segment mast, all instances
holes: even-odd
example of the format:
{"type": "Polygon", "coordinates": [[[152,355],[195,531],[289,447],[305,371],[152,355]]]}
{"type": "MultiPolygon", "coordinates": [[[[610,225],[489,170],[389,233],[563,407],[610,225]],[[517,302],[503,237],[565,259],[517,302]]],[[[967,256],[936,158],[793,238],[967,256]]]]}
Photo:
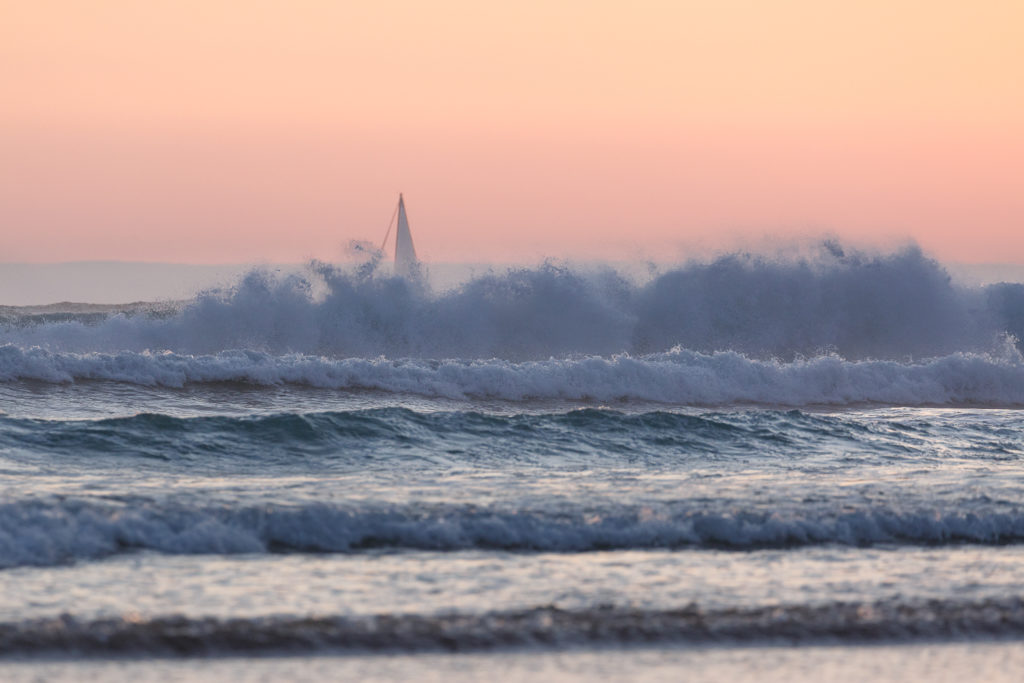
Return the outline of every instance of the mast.
{"type": "Polygon", "coordinates": [[[409,226],[403,197],[400,192],[398,208],[398,216],[394,262],[394,271],[396,275],[408,278],[413,276],[418,262],[409,226]]]}

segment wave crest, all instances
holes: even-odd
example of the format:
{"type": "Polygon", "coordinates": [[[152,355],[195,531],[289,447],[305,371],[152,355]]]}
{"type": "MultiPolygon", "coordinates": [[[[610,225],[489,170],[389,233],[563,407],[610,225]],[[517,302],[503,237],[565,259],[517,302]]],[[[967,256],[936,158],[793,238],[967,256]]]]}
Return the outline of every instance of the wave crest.
{"type": "Polygon", "coordinates": [[[576,355],[649,354],[679,346],[699,352],[734,351],[753,358],[794,358],[830,352],[848,359],[899,359],[988,350],[996,338],[1008,334],[1024,338],[1024,285],[1007,284],[978,289],[957,288],[944,269],[914,246],[889,254],[864,254],[828,243],[817,254],[789,259],[738,253],[670,269],[641,283],[609,268],[584,270],[553,264],[480,275],[447,292],[433,293],[419,284],[376,274],[372,268],[350,270],[313,263],[304,276],[251,272],[231,289],[204,293],[175,313],[117,315],[101,320],[13,320],[0,329],[0,343],[68,352],[165,351],[208,355],[235,348],[331,357],[498,358],[523,361],[576,355]]]}
{"type": "Polygon", "coordinates": [[[865,546],[880,544],[960,544],[998,545],[1024,542],[1024,512],[1017,508],[975,508],[971,512],[871,507],[831,510],[816,508],[785,510],[716,510],[688,503],[656,508],[616,505],[592,506],[585,510],[571,508],[510,510],[471,505],[275,505],[208,508],[137,502],[130,507],[86,501],[27,501],[0,505],[0,567],[55,565],[142,549],[180,555],[286,552],[359,552],[379,548],[449,551],[495,549],[512,551],[581,552],[600,550],[668,548],[788,548],[830,544],[865,546]]]}
{"type": "Polygon", "coordinates": [[[523,610],[477,614],[379,615],[366,617],[284,616],[227,619],[168,616],[145,619],[133,616],[86,620],[66,616],[0,624],[0,656],[72,651],[92,655],[160,653],[183,656],[274,651],[466,651],[528,646],[561,647],[574,644],[676,642],[817,642],[840,639],[857,642],[993,636],[1018,636],[1024,633],[1024,603],[1017,597],[1001,600],[916,602],[895,600],[814,605],[787,605],[709,610],[694,605],[672,610],[645,610],[611,606],[572,611],[546,606],[523,610]]]}
{"type": "Polygon", "coordinates": [[[633,400],[689,405],[761,404],[794,406],[875,404],[912,406],[947,405],[1024,406],[1024,358],[1009,342],[999,353],[959,353],[917,362],[877,360],[846,361],[834,354],[789,362],[752,359],[735,352],[700,353],[681,349],[635,357],[627,355],[518,362],[503,360],[334,359],[296,354],[279,356],[253,351],[232,351],[197,356],[168,353],[59,353],[38,348],[24,349],[12,345],[0,346],[0,381],[26,380],[53,383],[102,380],[149,386],[180,387],[203,383],[240,382],[266,386],[290,384],[350,391],[376,391],[455,399],[610,401],[633,400]]]}

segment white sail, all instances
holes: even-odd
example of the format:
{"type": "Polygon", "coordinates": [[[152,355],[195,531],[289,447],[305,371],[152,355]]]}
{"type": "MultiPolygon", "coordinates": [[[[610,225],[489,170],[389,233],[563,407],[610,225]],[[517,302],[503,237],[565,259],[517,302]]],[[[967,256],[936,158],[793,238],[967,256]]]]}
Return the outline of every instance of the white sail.
{"type": "Polygon", "coordinates": [[[398,216],[394,262],[394,271],[396,275],[407,278],[413,277],[416,272],[418,263],[405,209],[403,196],[400,194],[398,210],[398,216]]]}

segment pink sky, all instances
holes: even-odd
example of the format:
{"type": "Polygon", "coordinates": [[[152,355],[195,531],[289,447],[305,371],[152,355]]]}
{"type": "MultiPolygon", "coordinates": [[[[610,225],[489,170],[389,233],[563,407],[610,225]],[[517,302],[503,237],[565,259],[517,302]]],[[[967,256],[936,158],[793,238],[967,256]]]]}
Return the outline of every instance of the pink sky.
{"type": "Polygon", "coordinates": [[[857,243],[889,244],[912,238],[942,260],[1024,263],[1024,39],[1024,4],[1017,0],[856,2],[727,0],[614,2],[587,1],[492,3],[464,0],[347,2],[192,0],[4,3],[0,34],[0,261],[137,260],[205,263],[339,258],[349,239],[380,240],[400,190],[405,193],[419,255],[433,261],[534,259],[542,256],[683,258],[691,252],[780,237],[829,233],[857,243]]]}

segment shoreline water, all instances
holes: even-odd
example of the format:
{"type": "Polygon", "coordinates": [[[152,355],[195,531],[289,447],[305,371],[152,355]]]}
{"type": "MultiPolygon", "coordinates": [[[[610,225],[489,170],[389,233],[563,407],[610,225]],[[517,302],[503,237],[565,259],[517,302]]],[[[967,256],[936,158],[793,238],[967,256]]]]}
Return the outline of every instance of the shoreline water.
{"type": "Polygon", "coordinates": [[[984,640],[904,644],[786,646],[626,647],[548,651],[524,650],[494,653],[338,656],[334,655],[231,657],[172,659],[85,659],[63,658],[23,660],[0,659],[0,677],[9,683],[102,681],[144,683],[160,681],[188,681],[198,683],[230,680],[239,682],[285,680],[312,681],[338,680],[470,682],[499,679],[511,683],[541,680],[563,683],[598,681],[680,681],[758,681],[764,683],[812,683],[823,680],[835,683],[926,681],[937,683],[984,680],[990,683],[1015,683],[1024,665],[1024,643],[1016,641],[984,640]]]}

